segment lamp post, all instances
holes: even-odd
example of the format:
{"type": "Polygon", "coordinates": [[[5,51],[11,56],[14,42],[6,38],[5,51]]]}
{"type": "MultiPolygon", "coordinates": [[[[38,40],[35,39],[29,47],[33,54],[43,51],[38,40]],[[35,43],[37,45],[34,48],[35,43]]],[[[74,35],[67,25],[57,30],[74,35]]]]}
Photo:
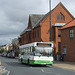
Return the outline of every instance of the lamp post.
{"type": "Polygon", "coordinates": [[[50,43],[51,41],[51,0],[49,0],[49,4],[50,16],[50,43]]]}

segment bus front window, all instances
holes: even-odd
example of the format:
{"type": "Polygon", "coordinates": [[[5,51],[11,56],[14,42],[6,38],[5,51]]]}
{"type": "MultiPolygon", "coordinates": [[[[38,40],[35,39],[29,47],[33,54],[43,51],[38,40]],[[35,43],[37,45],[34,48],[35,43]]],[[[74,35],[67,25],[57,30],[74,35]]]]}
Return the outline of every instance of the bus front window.
{"type": "Polygon", "coordinates": [[[42,56],[52,56],[53,50],[51,47],[40,46],[36,46],[38,47],[35,47],[35,53],[38,53],[42,56]]]}

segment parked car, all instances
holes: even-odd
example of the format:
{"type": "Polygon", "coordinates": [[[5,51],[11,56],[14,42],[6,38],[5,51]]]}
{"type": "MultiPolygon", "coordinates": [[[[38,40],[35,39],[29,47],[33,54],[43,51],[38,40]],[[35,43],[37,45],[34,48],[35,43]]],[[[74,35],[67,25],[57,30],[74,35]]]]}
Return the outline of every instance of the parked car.
{"type": "Polygon", "coordinates": [[[4,53],[2,55],[3,57],[7,57],[5,56],[8,54],[4,53]]]}
{"type": "Polygon", "coordinates": [[[8,54],[7,52],[7,57],[11,58],[15,58],[15,53],[13,52],[9,52],[8,54]]]}
{"type": "Polygon", "coordinates": [[[0,53],[0,56],[2,56],[2,53],[0,53]]]}

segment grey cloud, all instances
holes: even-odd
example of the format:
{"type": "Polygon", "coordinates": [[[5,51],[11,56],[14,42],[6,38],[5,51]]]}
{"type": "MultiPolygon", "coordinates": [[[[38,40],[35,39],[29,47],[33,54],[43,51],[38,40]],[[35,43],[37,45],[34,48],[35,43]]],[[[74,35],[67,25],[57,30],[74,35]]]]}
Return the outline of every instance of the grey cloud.
{"type": "Polygon", "coordinates": [[[0,45],[5,45],[3,44],[11,43],[11,42],[13,38],[17,38],[17,35],[13,34],[14,35],[11,34],[9,35],[5,36],[7,35],[2,35],[0,38],[0,45]]]}
{"type": "MultiPolygon", "coordinates": [[[[46,14],[49,10],[49,0],[0,0],[0,42],[1,40],[0,44],[1,44],[5,43],[3,44],[11,42],[10,41],[9,37],[10,38],[12,39],[14,38],[18,36],[19,36],[20,33],[27,27],[28,23],[29,14],[46,14]]],[[[52,2],[52,9],[61,1],[66,7],[73,15],[74,17],[75,15],[75,9],[74,11],[75,5],[74,7],[75,0],[51,0],[52,2]]]]}

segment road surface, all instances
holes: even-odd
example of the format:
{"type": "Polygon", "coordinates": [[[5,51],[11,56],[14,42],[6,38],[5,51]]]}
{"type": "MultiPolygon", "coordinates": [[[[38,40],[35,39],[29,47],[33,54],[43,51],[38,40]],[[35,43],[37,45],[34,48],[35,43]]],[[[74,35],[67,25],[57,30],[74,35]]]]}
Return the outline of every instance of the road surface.
{"type": "Polygon", "coordinates": [[[75,75],[75,71],[65,69],[59,68],[52,66],[39,66],[41,65],[37,66],[29,66],[25,64],[21,64],[18,60],[18,59],[11,58],[1,57],[0,57],[2,64],[2,65],[6,67],[8,71],[9,70],[10,71],[10,75],[75,75]]]}

